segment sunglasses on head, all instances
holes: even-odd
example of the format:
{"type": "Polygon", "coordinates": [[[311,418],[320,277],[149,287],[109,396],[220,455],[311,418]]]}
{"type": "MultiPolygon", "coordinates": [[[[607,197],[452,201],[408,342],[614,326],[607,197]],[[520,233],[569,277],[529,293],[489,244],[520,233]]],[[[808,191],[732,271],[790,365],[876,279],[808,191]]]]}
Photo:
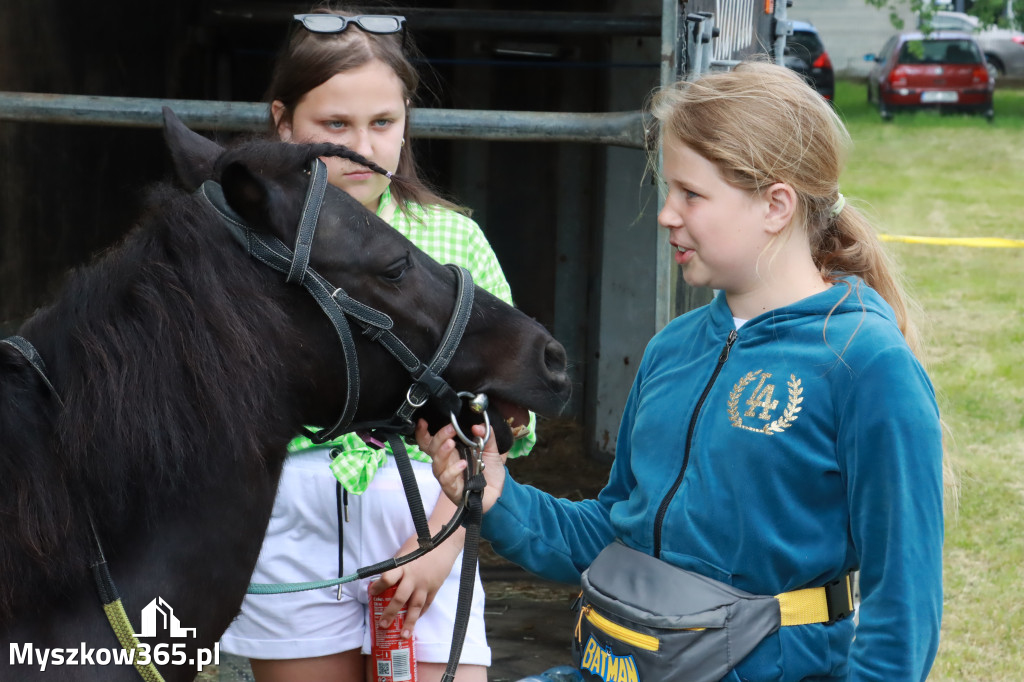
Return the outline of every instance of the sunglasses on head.
{"type": "Polygon", "coordinates": [[[310,32],[330,34],[343,32],[350,24],[354,23],[365,32],[377,34],[392,34],[402,31],[405,21],[405,16],[389,15],[370,15],[346,16],[322,13],[294,15],[294,19],[299,22],[310,32]]]}

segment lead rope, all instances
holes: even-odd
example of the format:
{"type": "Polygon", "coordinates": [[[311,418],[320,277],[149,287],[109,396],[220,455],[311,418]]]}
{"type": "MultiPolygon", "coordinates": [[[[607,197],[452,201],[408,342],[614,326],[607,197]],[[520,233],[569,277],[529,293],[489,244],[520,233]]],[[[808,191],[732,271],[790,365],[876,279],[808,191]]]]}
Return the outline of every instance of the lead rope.
{"type": "MultiPolygon", "coordinates": [[[[470,616],[479,551],[480,530],[482,515],[482,492],[485,486],[482,456],[485,439],[470,442],[459,427],[454,412],[450,417],[461,440],[460,451],[470,464],[466,472],[473,472],[468,478],[465,485],[464,510],[461,523],[466,529],[455,619],[449,659],[441,682],[453,682],[460,660],[470,616]]],[[[435,547],[431,538],[417,483],[403,439],[396,434],[388,434],[388,441],[396,460],[416,529],[420,548],[426,550],[435,547]]],[[[489,436],[490,425],[485,412],[484,416],[489,436]]],[[[475,399],[471,406],[474,410],[480,403],[475,399]]]]}
{"type": "Polygon", "coordinates": [[[397,465],[409,508],[417,534],[418,544],[421,549],[433,548],[427,518],[415,476],[404,440],[398,433],[391,432],[386,434],[387,441],[390,446],[397,465]]]}
{"type": "MultiPolygon", "coordinates": [[[[372,577],[416,560],[435,548],[451,536],[460,525],[466,525],[470,485],[474,475],[479,474],[483,470],[482,451],[486,438],[478,442],[470,441],[459,426],[455,414],[451,411],[450,416],[460,439],[476,453],[469,461],[471,466],[467,471],[467,493],[450,520],[435,536],[430,536],[425,513],[404,441],[397,432],[388,434],[387,439],[398,464],[405,492],[410,501],[410,508],[417,530],[420,547],[402,556],[390,558],[373,565],[360,568],[351,574],[334,579],[294,583],[249,583],[247,594],[274,594],[291,593],[333,587],[357,580],[372,577]],[[402,464],[403,459],[408,466],[405,474],[406,466],[402,464]],[[411,504],[412,500],[416,500],[418,504],[411,504]]],[[[491,431],[490,421],[486,412],[487,402],[486,396],[462,392],[457,395],[461,398],[471,397],[470,409],[482,415],[488,438],[491,431]]]]}
{"type": "Polygon", "coordinates": [[[485,488],[483,450],[491,433],[486,396],[460,393],[459,398],[470,398],[470,409],[482,415],[486,429],[485,437],[472,440],[460,429],[455,413],[449,414],[460,441],[459,450],[468,463],[463,501],[453,518],[435,537],[431,537],[415,477],[403,439],[396,433],[388,434],[387,440],[395,457],[417,531],[420,547],[409,554],[362,568],[350,575],[333,580],[300,583],[270,584],[250,583],[248,594],[271,594],[295,592],[337,586],[340,594],[341,585],[354,580],[374,576],[417,559],[443,542],[460,524],[466,528],[457,605],[450,654],[442,682],[452,682],[460,660],[470,616],[479,552],[480,529],[482,517],[482,493],[485,488]]]}
{"type": "Polygon", "coordinates": [[[129,653],[131,662],[144,682],[164,682],[164,679],[152,660],[146,665],[139,663],[141,645],[125,610],[118,591],[109,570],[91,512],[87,509],[91,530],[94,541],[97,557],[90,566],[103,608],[109,624],[122,648],[129,653]]]}
{"type": "MultiPolygon", "coordinates": [[[[479,551],[479,546],[482,512],[482,495],[485,485],[482,456],[485,439],[479,439],[468,448],[472,452],[466,452],[463,446],[459,446],[470,465],[466,472],[473,471],[465,483],[465,496],[464,501],[466,513],[462,522],[466,530],[458,598],[449,660],[440,682],[453,682],[460,659],[469,622],[479,551]]],[[[460,432],[460,438],[465,439],[464,435],[460,432]]]]}

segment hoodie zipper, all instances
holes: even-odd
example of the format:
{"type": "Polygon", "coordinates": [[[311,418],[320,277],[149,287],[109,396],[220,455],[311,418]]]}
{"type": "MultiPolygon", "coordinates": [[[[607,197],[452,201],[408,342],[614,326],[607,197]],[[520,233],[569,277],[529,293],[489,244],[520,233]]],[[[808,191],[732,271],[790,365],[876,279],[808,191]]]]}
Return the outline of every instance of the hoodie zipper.
{"type": "Polygon", "coordinates": [[[662,530],[663,523],[669,504],[681,485],[688,463],[692,441],[698,416],[707,397],[725,363],[728,359],[731,348],[738,337],[737,330],[731,330],[713,373],[705,387],[693,411],[687,432],[682,467],[673,484],[659,506],[654,523],[653,556],[660,559],[662,530]]]}

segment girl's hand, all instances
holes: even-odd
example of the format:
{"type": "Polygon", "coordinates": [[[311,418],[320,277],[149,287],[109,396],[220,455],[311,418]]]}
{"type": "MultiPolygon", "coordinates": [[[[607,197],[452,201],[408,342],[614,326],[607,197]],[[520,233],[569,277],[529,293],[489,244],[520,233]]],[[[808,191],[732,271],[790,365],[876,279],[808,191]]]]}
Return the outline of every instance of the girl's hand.
{"type": "MultiPolygon", "coordinates": [[[[401,635],[403,639],[411,638],[417,620],[427,609],[452,570],[455,561],[462,547],[462,543],[453,538],[448,539],[438,547],[416,560],[386,572],[370,585],[370,594],[378,595],[397,583],[396,593],[384,610],[378,625],[383,628],[389,627],[401,608],[406,607],[407,611],[401,635]]],[[[410,547],[403,546],[395,556],[400,556],[416,547],[415,543],[410,547]]]]}
{"type": "MultiPolygon", "coordinates": [[[[455,444],[455,428],[449,424],[443,427],[435,434],[430,435],[425,421],[421,419],[417,425],[415,436],[420,449],[432,458],[432,469],[445,494],[455,504],[461,503],[464,491],[467,462],[460,457],[455,444]]],[[[483,459],[485,467],[483,472],[486,483],[482,496],[482,512],[488,511],[500,497],[505,481],[505,461],[508,453],[498,454],[496,443],[492,433],[485,445],[483,459]]],[[[473,425],[472,432],[475,437],[482,438],[485,434],[485,425],[473,425]]]]}
{"type": "MultiPolygon", "coordinates": [[[[464,546],[465,528],[458,528],[440,545],[414,561],[386,572],[369,586],[371,594],[377,595],[385,591],[393,585],[397,585],[396,593],[384,610],[379,623],[381,627],[389,627],[400,609],[405,606],[407,611],[401,636],[406,639],[410,638],[418,618],[425,612],[448,577],[464,546]]],[[[443,525],[451,521],[457,509],[442,493],[438,498],[428,522],[432,536],[439,533],[443,525]]],[[[413,535],[406,540],[394,557],[399,557],[414,551],[420,546],[417,536],[413,535]]]]}

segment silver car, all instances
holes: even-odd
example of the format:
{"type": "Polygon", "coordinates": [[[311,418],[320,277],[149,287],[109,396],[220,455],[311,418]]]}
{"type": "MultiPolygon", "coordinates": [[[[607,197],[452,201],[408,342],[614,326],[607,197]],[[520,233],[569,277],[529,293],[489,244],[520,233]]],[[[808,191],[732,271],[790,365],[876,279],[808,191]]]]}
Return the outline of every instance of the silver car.
{"type": "Polygon", "coordinates": [[[997,28],[983,29],[978,18],[961,12],[936,11],[931,18],[930,27],[932,31],[948,30],[961,31],[973,33],[984,54],[992,78],[1003,75],[1015,78],[1024,78],[1024,32],[997,28]]]}
{"type": "Polygon", "coordinates": [[[995,70],[995,74],[1018,78],[1024,78],[1024,32],[1005,29],[989,29],[977,33],[976,38],[979,45],[982,49],[991,72],[995,70]]]}

